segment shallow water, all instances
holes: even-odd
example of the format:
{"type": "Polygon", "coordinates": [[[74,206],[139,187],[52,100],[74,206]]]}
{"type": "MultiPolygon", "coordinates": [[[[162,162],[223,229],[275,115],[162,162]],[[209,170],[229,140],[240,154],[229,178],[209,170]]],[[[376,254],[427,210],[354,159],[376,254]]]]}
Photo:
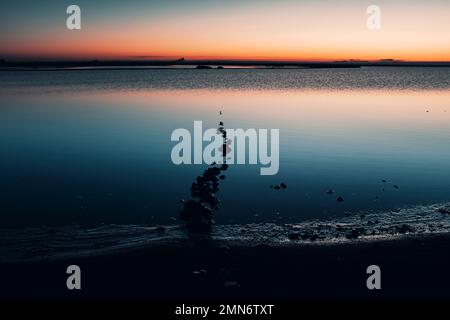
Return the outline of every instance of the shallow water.
{"type": "Polygon", "coordinates": [[[280,128],[280,170],[277,176],[259,176],[259,165],[231,165],[217,193],[221,209],[213,216],[217,224],[275,223],[294,223],[319,219],[342,218],[349,214],[384,212],[417,206],[427,206],[449,201],[450,191],[450,68],[361,68],[363,69],[275,70],[244,69],[222,70],[109,70],[0,72],[0,174],[1,228],[61,225],[134,224],[179,224],[180,198],[189,199],[191,182],[207,167],[203,165],[175,166],[170,159],[171,148],[170,133],[177,128],[192,129],[194,120],[202,120],[205,126],[213,128],[222,120],[228,128],[280,128]],[[287,190],[273,190],[268,186],[282,182],[288,185],[287,190]],[[325,194],[328,189],[336,190],[333,195],[325,194]],[[337,196],[342,196],[345,202],[337,203],[337,196]]]}

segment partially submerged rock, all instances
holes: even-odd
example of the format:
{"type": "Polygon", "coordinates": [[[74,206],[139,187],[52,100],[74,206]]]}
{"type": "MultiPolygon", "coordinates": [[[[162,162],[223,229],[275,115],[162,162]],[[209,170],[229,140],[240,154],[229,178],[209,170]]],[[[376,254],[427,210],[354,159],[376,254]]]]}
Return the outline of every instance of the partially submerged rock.
{"type": "Polygon", "coordinates": [[[349,239],[356,239],[360,237],[363,233],[364,232],[364,228],[355,228],[357,229],[353,229],[348,233],[346,234],[346,238],[349,239]]]}
{"type": "Polygon", "coordinates": [[[450,214],[450,207],[445,207],[437,209],[437,212],[444,214],[450,214]]]}
{"type": "MultiPolygon", "coordinates": [[[[186,226],[190,231],[203,232],[208,232],[213,222],[212,216],[214,210],[219,210],[219,200],[215,195],[219,190],[219,179],[222,180],[226,178],[223,172],[228,169],[228,165],[224,163],[219,167],[217,167],[215,161],[211,166],[204,171],[202,175],[198,176],[191,186],[191,193],[192,199],[187,201],[183,202],[183,209],[180,213],[180,218],[186,222],[186,226]]],[[[224,142],[226,139],[226,133],[221,120],[218,131],[223,134],[224,142]]]]}

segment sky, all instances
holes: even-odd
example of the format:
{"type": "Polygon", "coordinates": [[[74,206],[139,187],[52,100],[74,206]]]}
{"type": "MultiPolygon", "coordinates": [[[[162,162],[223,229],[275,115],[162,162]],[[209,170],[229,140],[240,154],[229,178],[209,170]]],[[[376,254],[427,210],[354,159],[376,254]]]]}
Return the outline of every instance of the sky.
{"type": "Polygon", "coordinates": [[[70,59],[168,59],[176,58],[197,59],[327,61],[355,59],[365,60],[394,59],[410,61],[450,61],[450,0],[389,0],[345,0],[271,0],[168,0],[162,1],[140,0],[104,0],[90,1],[86,0],[58,1],[41,0],[31,1],[17,0],[2,4],[0,16],[0,57],[9,60],[70,59]],[[66,9],[72,3],[81,7],[81,30],[68,30],[66,26],[66,9]],[[365,24],[369,16],[366,12],[367,7],[374,4],[381,8],[381,30],[369,30],[365,24]]]}

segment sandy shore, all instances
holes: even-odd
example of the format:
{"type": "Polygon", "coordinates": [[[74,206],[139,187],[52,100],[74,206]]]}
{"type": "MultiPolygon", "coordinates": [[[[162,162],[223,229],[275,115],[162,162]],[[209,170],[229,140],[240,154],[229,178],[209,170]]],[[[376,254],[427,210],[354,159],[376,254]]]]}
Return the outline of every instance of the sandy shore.
{"type": "Polygon", "coordinates": [[[1,277],[0,298],[139,298],[162,299],[305,299],[386,298],[390,299],[421,298],[450,298],[450,234],[445,234],[406,237],[402,239],[366,242],[356,241],[345,244],[329,245],[248,246],[223,242],[193,241],[182,241],[171,244],[160,244],[125,252],[67,260],[0,264],[1,277]],[[80,265],[82,272],[82,291],[66,290],[66,267],[71,264],[80,265]],[[366,288],[366,267],[373,264],[380,265],[382,290],[371,291],[366,288]]]}

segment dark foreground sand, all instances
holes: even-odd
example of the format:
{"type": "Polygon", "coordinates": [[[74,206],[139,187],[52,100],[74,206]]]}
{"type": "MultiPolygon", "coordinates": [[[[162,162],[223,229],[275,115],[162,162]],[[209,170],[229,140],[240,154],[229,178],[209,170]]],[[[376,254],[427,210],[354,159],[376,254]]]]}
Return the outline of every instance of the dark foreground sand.
{"type": "Polygon", "coordinates": [[[194,243],[190,241],[172,244],[156,245],[134,251],[86,258],[30,263],[0,264],[0,298],[64,298],[89,298],[194,299],[325,299],[361,299],[450,298],[450,234],[443,234],[367,243],[359,242],[338,245],[282,246],[273,247],[264,245],[253,247],[247,245],[200,242],[194,243]],[[70,291],[66,289],[66,267],[71,264],[80,265],[82,272],[82,291],[70,291]],[[382,290],[369,291],[366,287],[366,267],[373,264],[380,265],[382,290]]]}

